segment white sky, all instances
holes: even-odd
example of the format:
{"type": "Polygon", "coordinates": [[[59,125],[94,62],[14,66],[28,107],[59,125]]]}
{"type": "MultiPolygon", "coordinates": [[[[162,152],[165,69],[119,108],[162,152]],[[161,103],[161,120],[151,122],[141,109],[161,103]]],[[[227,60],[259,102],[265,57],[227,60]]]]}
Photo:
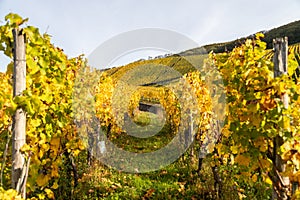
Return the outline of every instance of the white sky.
{"type": "MultiPolygon", "coordinates": [[[[124,32],[142,28],[161,28],[175,31],[184,35],[197,42],[200,46],[211,43],[228,41],[252,34],[261,30],[267,30],[300,19],[300,0],[294,0],[210,0],[206,1],[202,0],[188,0],[184,1],[176,0],[152,0],[150,1],[142,0],[55,0],[0,0],[0,23],[4,23],[4,16],[10,12],[19,13],[23,18],[29,17],[29,24],[40,28],[41,33],[46,32],[52,36],[52,42],[64,50],[66,54],[72,57],[79,55],[83,53],[87,56],[98,46],[112,37],[124,32]]],[[[7,59],[0,55],[0,71],[6,71],[5,63],[7,59]]],[[[137,56],[126,59],[127,62],[137,60],[137,56]]],[[[145,51],[143,55],[145,59],[146,54],[155,54],[155,52],[145,51]]]]}

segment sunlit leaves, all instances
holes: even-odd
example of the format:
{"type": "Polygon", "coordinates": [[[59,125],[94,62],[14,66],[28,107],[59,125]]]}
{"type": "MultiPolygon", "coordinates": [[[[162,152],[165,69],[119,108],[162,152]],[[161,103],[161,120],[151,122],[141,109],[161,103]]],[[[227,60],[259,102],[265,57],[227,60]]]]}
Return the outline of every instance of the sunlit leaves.
{"type": "MultiPolygon", "coordinates": [[[[219,155],[234,154],[234,163],[243,166],[243,170],[248,169],[249,175],[258,167],[264,171],[263,175],[263,179],[267,182],[271,183],[266,173],[272,171],[271,160],[267,158],[273,145],[273,138],[279,135],[283,137],[285,143],[281,148],[281,154],[285,160],[293,161],[294,169],[299,170],[297,155],[299,151],[296,148],[296,142],[299,135],[299,103],[298,99],[299,83],[290,77],[295,73],[297,60],[294,52],[290,53],[289,58],[289,76],[273,78],[273,64],[265,55],[270,54],[266,49],[266,44],[259,39],[263,36],[258,34],[254,40],[247,40],[245,44],[235,48],[232,52],[215,55],[210,55],[214,63],[222,73],[227,93],[228,106],[227,123],[222,130],[223,136],[223,144],[231,145],[231,148],[218,148],[219,155]],[[290,105],[288,109],[284,108],[280,98],[284,94],[290,95],[290,105]]],[[[252,174],[251,177],[252,182],[257,182],[257,174],[252,174]]],[[[287,172],[287,176],[294,177],[293,172],[287,172]]]]}
{"type": "Polygon", "coordinates": [[[17,27],[28,21],[28,18],[24,19],[20,16],[18,14],[10,13],[9,14],[5,16],[5,20],[9,22],[9,25],[13,27],[13,28],[16,27],[17,27]]]}
{"type": "Polygon", "coordinates": [[[6,190],[4,190],[1,186],[0,189],[0,199],[15,200],[21,200],[24,198],[21,198],[21,195],[18,195],[17,191],[12,189],[6,190]]]}
{"type": "MultiPolygon", "coordinates": [[[[8,127],[11,122],[11,117],[17,107],[21,107],[25,110],[27,117],[26,145],[22,146],[22,151],[27,157],[31,156],[31,164],[36,170],[31,169],[29,172],[28,185],[29,191],[35,189],[35,186],[46,186],[59,177],[59,168],[63,162],[64,158],[64,152],[68,152],[76,157],[84,148],[80,140],[77,136],[72,116],[72,93],[76,72],[83,62],[81,57],[70,59],[69,60],[62,50],[56,47],[51,44],[49,35],[45,34],[41,35],[38,29],[32,26],[28,26],[23,28],[26,38],[26,60],[27,66],[26,89],[21,96],[16,97],[12,100],[12,83],[11,79],[12,73],[12,62],[9,66],[6,74],[0,73],[1,78],[0,83],[1,88],[0,95],[0,134],[9,128],[8,127]]],[[[18,15],[10,13],[6,18],[7,23],[0,27],[0,39],[1,49],[7,56],[12,57],[12,28],[17,27],[25,23],[28,19],[23,19],[18,15]]],[[[49,198],[54,198],[53,193],[50,189],[45,189],[45,196],[49,198]]],[[[58,186],[54,184],[53,189],[57,189],[58,186]]]]}

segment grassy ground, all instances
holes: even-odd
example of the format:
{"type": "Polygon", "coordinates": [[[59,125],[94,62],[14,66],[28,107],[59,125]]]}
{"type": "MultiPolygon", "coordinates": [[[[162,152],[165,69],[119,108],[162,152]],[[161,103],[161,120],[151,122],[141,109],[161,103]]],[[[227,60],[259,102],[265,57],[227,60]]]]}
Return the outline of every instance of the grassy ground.
{"type": "MultiPolygon", "coordinates": [[[[79,162],[78,168],[81,169],[79,184],[74,190],[71,198],[76,199],[163,199],[217,199],[217,194],[214,188],[213,180],[209,163],[205,163],[200,175],[196,172],[197,166],[197,160],[193,159],[187,154],[170,165],[165,167],[160,170],[152,172],[136,174],[122,172],[103,165],[96,161],[89,167],[85,162],[79,162]]],[[[167,124],[166,124],[158,134],[149,138],[137,138],[124,133],[115,138],[113,142],[118,146],[127,151],[138,152],[151,152],[161,148],[170,142],[174,136],[167,124]]],[[[151,113],[141,112],[133,120],[139,124],[141,128],[151,125],[152,122],[157,122],[157,116],[151,113]]]]}
{"type": "MultiPolygon", "coordinates": [[[[125,173],[110,168],[96,162],[83,173],[78,185],[73,194],[74,199],[154,199],[218,199],[218,194],[214,187],[214,181],[209,163],[205,163],[203,168],[200,172],[200,176],[196,171],[196,163],[191,162],[191,160],[184,160],[181,157],[179,160],[160,170],[153,172],[138,174],[125,173]]],[[[222,199],[238,199],[238,195],[234,188],[228,187],[222,199]]]]}
{"type": "MultiPolygon", "coordinates": [[[[218,187],[215,187],[215,181],[211,166],[212,158],[208,158],[204,160],[201,170],[197,172],[198,162],[196,154],[191,155],[191,148],[175,162],[156,171],[145,173],[126,173],[106,166],[95,160],[89,167],[86,161],[86,153],[82,154],[77,162],[79,171],[79,179],[78,184],[69,195],[67,199],[88,199],[92,200],[103,199],[144,199],[142,200],[151,199],[227,199],[242,199],[244,193],[238,190],[235,186],[230,170],[224,169],[219,170],[223,182],[222,191],[218,191],[218,187]]],[[[174,136],[166,124],[161,131],[156,135],[146,139],[135,138],[124,133],[115,138],[113,142],[118,146],[128,151],[139,152],[149,152],[157,150],[168,143],[174,136]]],[[[155,120],[156,116],[150,113],[141,113],[134,120],[145,126],[149,125],[151,120],[155,120]]],[[[265,192],[255,189],[254,193],[250,188],[248,188],[252,195],[244,199],[266,199],[260,195],[265,192]]],[[[56,199],[66,199],[64,195],[56,199]]],[[[69,180],[69,173],[64,176],[69,180]]],[[[259,185],[254,188],[260,188],[259,185]]]]}

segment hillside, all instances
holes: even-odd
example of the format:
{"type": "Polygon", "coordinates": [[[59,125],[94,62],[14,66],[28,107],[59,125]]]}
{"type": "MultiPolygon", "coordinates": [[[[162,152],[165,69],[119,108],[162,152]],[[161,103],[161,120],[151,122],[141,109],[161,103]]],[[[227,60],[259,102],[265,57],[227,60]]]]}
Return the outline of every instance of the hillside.
{"type": "MultiPolygon", "coordinates": [[[[180,73],[176,75],[171,73],[167,73],[170,75],[164,75],[161,77],[156,77],[157,81],[162,81],[166,79],[171,79],[178,76],[181,76],[189,72],[194,71],[194,67],[200,67],[204,60],[207,55],[197,55],[193,56],[184,57],[176,56],[171,56],[163,58],[156,59],[150,60],[142,60],[131,63],[124,66],[112,68],[113,69],[106,70],[109,76],[110,74],[114,79],[118,80],[124,73],[138,66],[141,67],[153,66],[153,65],[157,66],[159,65],[163,66],[167,66],[173,69],[177,72],[179,72],[180,73]]],[[[151,74],[151,72],[144,71],[143,73],[151,74]]],[[[145,84],[147,84],[146,81],[145,84]]]]}
{"type": "MultiPolygon", "coordinates": [[[[120,67],[116,67],[109,69],[105,70],[107,74],[111,76],[114,80],[118,80],[125,75],[128,80],[135,79],[139,79],[139,81],[143,83],[139,86],[147,86],[164,85],[169,83],[167,82],[173,81],[178,78],[187,73],[201,68],[205,60],[208,56],[208,54],[190,54],[185,56],[181,56],[175,55],[163,58],[156,59],[150,60],[144,60],[136,61],[120,67]],[[132,71],[141,72],[133,77],[132,78],[130,71],[136,67],[140,68],[132,71]],[[157,70],[154,66],[167,66],[165,69],[158,67],[157,70]],[[170,72],[170,69],[173,69],[174,72],[170,72]],[[148,69],[144,71],[142,68],[148,69]],[[156,80],[151,82],[150,80],[156,80]]],[[[289,52],[293,52],[299,55],[300,53],[300,43],[298,43],[289,45],[289,52]]],[[[273,56],[273,51],[269,50],[265,57],[271,60],[273,56]]]]}
{"type": "MultiPolygon", "coordinates": [[[[116,67],[109,69],[104,70],[116,80],[123,76],[123,74],[137,66],[145,65],[162,65],[170,67],[182,75],[194,70],[202,65],[204,60],[207,56],[207,52],[213,51],[216,53],[221,53],[227,51],[231,51],[235,47],[241,45],[246,39],[253,38],[255,34],[245,37],[228,42],[211,44],[184,51],[180,53],[165,57],[148,60],[141,60],[133,62],[124,66],[116,67]]],[[[300,20],[266,31],[260,31],[264,33],[265,37],[263,40],[267,43],[267,46],[270,50],[272,47],[272,41],[274,38],[287,36],[289,39],[289,46],[299,52],[300,46],[300,20]]],[[[144,85],[154,85],[163,81],[172,80],[177,77],[174,74],[170,75],[169,75],[158,77],[156,82],[152,83],[146,80],[145,79],[144,85]]],[[[271,59],[272,55],[271,51],[267,56],[271,59]]]]}

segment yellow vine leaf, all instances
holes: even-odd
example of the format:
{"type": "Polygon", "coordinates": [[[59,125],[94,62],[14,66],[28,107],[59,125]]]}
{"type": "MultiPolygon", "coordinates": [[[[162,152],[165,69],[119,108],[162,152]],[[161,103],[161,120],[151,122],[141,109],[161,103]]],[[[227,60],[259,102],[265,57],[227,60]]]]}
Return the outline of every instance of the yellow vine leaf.
{"type": "Polygon", "coordinates": [[[38,155],[39,158],[41,159],[43,156],[44,155],[44,151],[43,150],[39,150],[38,155]]]}
{"type": "Polygon", "coordinates": [[[40,174],[39,174],[36,180],[37,185],[41,187],[41,186],[45,186],[48,182],[50,178],[49,177],[48,175],[40,174]]]}
{"type": "Polygon", "coordinates": [[[237,163],[243,166],[249,166],[250,162],[251,161],[249,157],[244,155],[239,154],[239,155],[236,156],[235,161],[237,163]]]}
{"type": "Polygon", "coordinates": [[[56,180],[51,187],[53,189],[57,189],[59,186],[56,180]]]}
{"type": "Polygon", "coordinates": [[[237,146],[231,146],[230,149],[233,154],[237,154],[239,151],[239,147],[237,146]]]}
{"type": "Polygon", "coordinates": [[[272,185],[272,180],[268,177],[266,177],[264,181],[268,184],[271,185],[272,185]]]}
{"type": "Polygon", "coordinates": [[[58,147],[60,144],[60,138],[56,137],[55,137],[53,138],[52,138],[50,142],[51,146],[53,146],[58,147]]]}
{"type": "Polygon", "coordinates": [[[257,182],[258,177],[257,176],[255,173],[251,178],[254,183],[257,182]]]}
{"type": "Polygon", "coordinates": [[[54,164],[52,165],[51,176],[54,177],[59,177],[59,173],[58,166],[54,164]]]}
{"type": "Polygon", "coordinates": [[[224,136],[228,138],[229,137],[231,133],[229,129],[228,130],[228,126],[225,127],[224,126],[222,132],[224,136]]]}
{"type": "Polygon", "coordinates": [[[54,199],[54,195],[53,191],[47,188],[44,190],[47,195],[48,198],[50,199],[54,199]]]}
{"type": "Polygon", "coordinates": [[[254,145],[257,149],[258,147],[261,152],[266,152],[268,148],[268,145],[266,141],[263,137],[259,137],[255,140],[254,141],[254,145]]]}
{"type": "Polygon", "coordinates": [[[38,194],[38,197],[40,200],[43,199],[41,200],[45,199],[45,195],[42,193],[40,194],[38,194]]]}
{"type": "Polygon", "coordinates": [[[260,115],[257,115],[253,114],[250,118],[250,123],[257,128],[259,128],[261,123],[262,119],[260,115]]]}

